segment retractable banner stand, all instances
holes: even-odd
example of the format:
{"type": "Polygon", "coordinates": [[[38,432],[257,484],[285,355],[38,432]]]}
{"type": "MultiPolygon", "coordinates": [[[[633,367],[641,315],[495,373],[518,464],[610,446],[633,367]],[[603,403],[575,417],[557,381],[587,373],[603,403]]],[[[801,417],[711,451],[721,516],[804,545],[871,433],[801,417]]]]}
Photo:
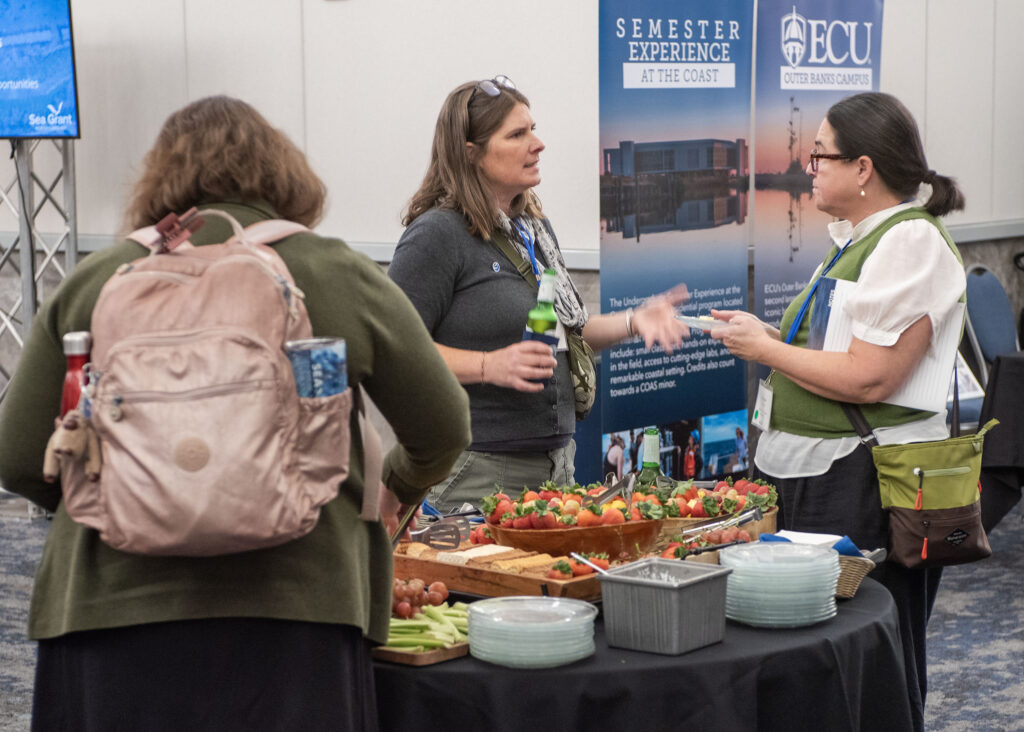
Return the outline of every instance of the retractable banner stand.
{"type": "MultiPolygon", "coordinates": [[[[685,282],[691,298],[679,313],[692,316],[707,315],[710,309],[745,309],[747,303],[749,154],[753,0],[602,0],[600,5],[601,301],[603,313],[638,306],[647,298],[685,282]]],[[[603,352],[601,373],[602,421],[605,457],[613,465],[623,452],[624,470],[639,468],[643,428],[660,427],[663,472],[681,478],[735,471],[745,461],[746,449],[739,442],[746,427],[745,365],[708,336],[695,330],[693,337],[671,355],[636,338],[603,352]]]]}
{"type": "Polygon", "coordinates": [[[833,219],[816,208],[812,194],[812,179],[806,170],[819,126],[830,106],[846,96],[879,88],[883,0],[869,0],[854,3],[846,0],[758,0],[754,176],[754,301],[756,315],[777,327],[788,304],[803,288],[831,245],[826,226],[833,219]]]}

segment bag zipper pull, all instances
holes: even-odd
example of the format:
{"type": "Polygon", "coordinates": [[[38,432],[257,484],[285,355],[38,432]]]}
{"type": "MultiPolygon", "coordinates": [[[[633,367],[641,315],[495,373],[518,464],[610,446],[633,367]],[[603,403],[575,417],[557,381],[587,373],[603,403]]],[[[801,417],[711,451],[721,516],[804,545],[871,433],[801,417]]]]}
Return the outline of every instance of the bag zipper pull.
{"type": "Polygon", "coordinates": [[[920,511],[923,507],[923,487],[924,473],[919,467],[915,467],[912,472],[919,477],[919,484],[915,501],[915,510],[920,511]]]}
{"type": "Polygon", "coordinates": [[[927,556],[928,538],[924,537],[921,555],[921,560],[927,560],[927,556]]]}

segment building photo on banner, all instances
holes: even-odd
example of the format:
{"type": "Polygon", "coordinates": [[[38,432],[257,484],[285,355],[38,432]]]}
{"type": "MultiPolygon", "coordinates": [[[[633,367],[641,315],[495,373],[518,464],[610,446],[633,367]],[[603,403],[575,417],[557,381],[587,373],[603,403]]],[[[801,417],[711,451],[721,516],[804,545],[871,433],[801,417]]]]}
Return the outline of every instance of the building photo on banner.
{"type": "MultiPolygon", "coordinates": [[[[603,312],[630,307],[685,281],[691,298],[678,310],[682,316],[705,316],[714,309],[746,309],[747,297],[750,105],[753,4],[743,1],[684,4],[662,0],[639,2],[607,0],[600,5],[599,33],[601,177],[600,184],[601,303],[603,312]]],[[[607,457],[612,434],[627,444],[627,464],[639,470],[636,452],[645,426],[659,427],[662,473],[681,479],[708,476],[741,470],[735,434],[747,431],[745,365],[705,333],[692,328],[691,338],[672,354],[632,339],[604,352],[601,366],[603,454],[607,457]],[[721,435],[726,424],[731,425],[730,450],[721,435]]]]}

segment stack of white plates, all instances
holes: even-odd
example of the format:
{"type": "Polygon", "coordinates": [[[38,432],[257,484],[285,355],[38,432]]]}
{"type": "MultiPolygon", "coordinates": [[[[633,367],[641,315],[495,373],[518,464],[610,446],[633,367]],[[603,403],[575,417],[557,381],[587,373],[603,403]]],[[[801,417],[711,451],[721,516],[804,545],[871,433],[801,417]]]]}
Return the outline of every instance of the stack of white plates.
{"type": "Polygon", "coordinates": [[[757,627],[799,627],[817,623],[836,615],[835,593],[840,570],[838,552],[831,547],[783,542],[760,542],[723,549],[719,559],[721,564],[734,570],[727,578],[726,601],[726,618],[757,627]]]}
{"type": "Polygon", "coordinates": [[[594,621],[598,609],[592,604],[575,599],[525,596],[512,596],[476,601],[469,605],[468,632],[471,655],[484,661],[515,668],[545,668],[563,665],[594,654],[594,621]]]}

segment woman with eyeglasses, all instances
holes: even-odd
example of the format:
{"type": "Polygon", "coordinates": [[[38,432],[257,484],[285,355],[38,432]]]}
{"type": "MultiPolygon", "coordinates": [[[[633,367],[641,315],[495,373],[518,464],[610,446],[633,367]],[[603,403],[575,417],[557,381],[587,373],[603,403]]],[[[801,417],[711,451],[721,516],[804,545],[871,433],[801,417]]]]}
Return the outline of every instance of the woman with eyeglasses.
{"type": "Polygon", "coordinates": [[[632,336],[642,336],[648,348],[656,343],[671,351],[690,333],[675,317],[675,307],[688,297],[681,285],[633,310],[590,316],[566,269],[555,234],[533,189],[541,180],[539,161],[545,146],[536,133],[529,102],[506,76],[459,85],[445,100],[436,123],[429,168],[404,217],[405,228],[388,272],[417,308],[441,354],[470,396],[472,443],[458,459],[448,479],[431,491],[430,501],[443,510],[478,502],[498,487],[517,492],[548,480],[571,485],[574,481],[575,394],[566,350],[523,338],[524,324],[539,295],[536,279],[546,267],[557,271],[555,306],[561,330],[579,332],[595,351],[632,336]]]}
{"type": "MultiPolygon", "coordinates": [[[[897,99],[884,93],[862,93],[833,104],[819,128],[807,168],[816,206],[837,219],[828,226],[832,246],[806,288],[795,298],[783,315],[780,330],[770,328],[751,315],[734,311],[713,312],[731,326],[711,331],[734,355],[769,366],[772,398],[768,428],[760,435],[754,460],[757,470],[779,489],[781,528],[847,535],[863,550],[887,546],[889,514],[881,508],[878,481],[870,450],[862,445],[840,403],[858,404],[881,445],[945,439],[949,436],[945,411],[933,413],[885,403],[937,346],[936,334],[953,318],[963,318],[957,306],[966,289],[961,256],[939,217],[964,207],[964,198],[954,181],[929,169],[915,120],[897,99]],[[844,308],[852,323],[853,340],[846,352],[829,352],[807,348],[811,305],[821,276],[856,282],[844,308]]],[[[912,570],[887,561],[871,573],[891,591],[898,609],[911,705],[917,729],[922,729],[926,687],[925,626],[937,591],[940,570],[912,570]]]]}

